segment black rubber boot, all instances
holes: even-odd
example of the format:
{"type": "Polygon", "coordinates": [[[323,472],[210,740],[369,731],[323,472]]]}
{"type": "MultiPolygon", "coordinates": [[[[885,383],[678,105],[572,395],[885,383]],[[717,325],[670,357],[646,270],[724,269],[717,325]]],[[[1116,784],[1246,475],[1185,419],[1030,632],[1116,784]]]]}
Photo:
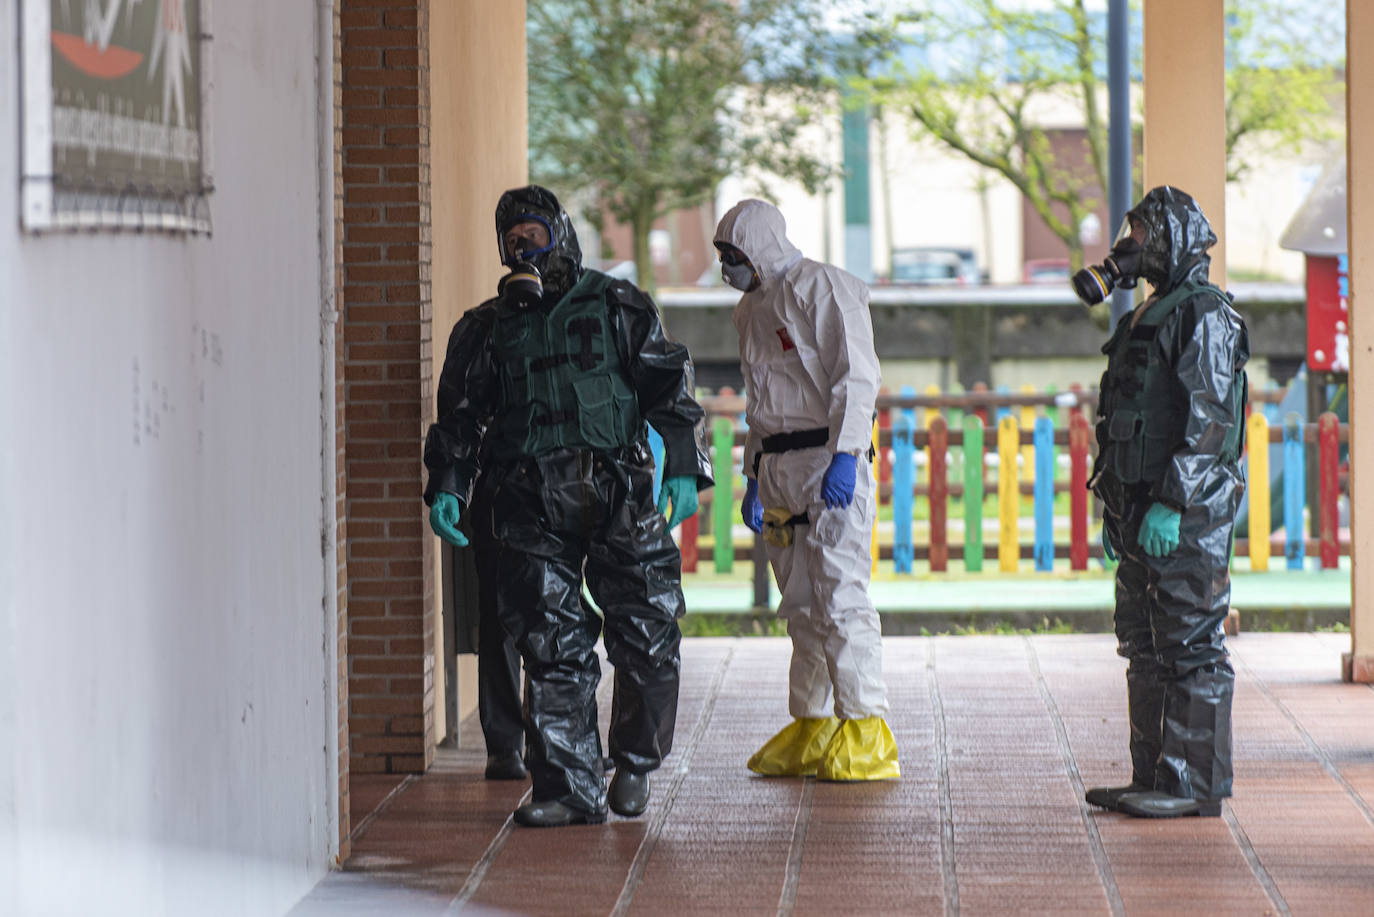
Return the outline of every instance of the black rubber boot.
{"type": "Polygon", "coordinates": [[[1158,791],[1145,792],[1123,795],[1118,802],[1118,810],[1131,816],[1149,818],[1170,818],[1190,816],[1204,816],[1215,817],[1221,814],[1221,799],[1197,799],[1177,797],[1158,791]]]}
{"type": "Polygon", "coordinates": [[[607,802],[613,812],[626,817],[634,817],[643,813],[647,807],[650,795],[649,778],[647,774],[637,774],[618,768],[610,782],[607,794],[607,802]]]}
{"type": "Polygon", "coordinates": [[[488,755],[484,775],[486,780],[522,780],[526,778],[527,772],[521,754],[515,751],[488,755]]]}
{"type": "Polygon", "coordinates": [[[1113,811],[1118,811],[1121,798],[1129,794],[1138,794],[1150,791],[1150,787],[1133,783],[1129,785],[1114,787],[1096,787],[1088,789],[1085,794],[1085,801],[1092,805],[1113,811]]]}
{"type": "Polygon", "coordinates": [[[517,808],[512,815],[517,824],[529,827],[559,827],[582,824],[601,824],[607,819],[605,813],[590,813],[572,808],[558,801],[531,802],[517,808]]]}

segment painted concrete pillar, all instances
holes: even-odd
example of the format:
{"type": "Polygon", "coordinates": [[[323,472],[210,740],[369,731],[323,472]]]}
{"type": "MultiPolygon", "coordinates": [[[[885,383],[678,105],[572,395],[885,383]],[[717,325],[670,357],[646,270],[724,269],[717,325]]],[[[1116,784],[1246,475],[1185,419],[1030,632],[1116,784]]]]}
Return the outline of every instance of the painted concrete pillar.
{"type": "Polygon", "coordinates": [[[1144,124],[1143,129],[1144,191],[1166,183],[1186,191],[1198,202],[1220,240],[1212,250],[1211,280],[1224,288],[1226,284],[1225,231],[1225,89],[1224,76],[1225,32],[1222,0],[1146,0],[1144,7],[1144,124]]]}
{"type": "Polygon", "coordinates": [[[1352,500],[1351,518],[1352,564],[1351,653],[1345,658],[1344,673],[1346,680],[1374,683],[1374,551],[1374,479],[1365,443],[1374,435],[1374,363],[1374,329],[1365,321],[1352,320],[1358,309],[1374,306],[1374,202],[1374,173],[1353,167],[1374,152],[1374,121],[1361,116],[1374,110],[1374,61],[1361,53],[1374,39],[1374,5],[1352,2],[1347,4],[1347,190],[1350,299],[1350,388],[1349,417],[1351,434],[1350,457],[1352,500]],[[1355,468],[1370,468],[1358,479],[1355,468]]]}
{"type": "MultiPolygon", "coordinates": [[[[527,141],[527,91],[525,35],[526,6],[524,0],[505,0],[501,3],[434,3],[430,13],[430,187],[433,258],[432,273],[432,326],[427,345],[433,383],[442,369],[450,332],[462,314],[495,294],[498,280],[505,273],[497,254],[493,214],[501,192],[528,184],[527,141]]],[[[453,658],[435,660],[436,707],[453,711],[449,690],[457,694],[456,716],[459,721],[477,708],[476,655],[466,654],[453,658]]],[[[443,600],[446,574],[437,563],[426,568],[426,575],[433,578],[436,601],[443,600]]],[[[434,616],[434,647],[444,652],[442,605],[434,616]]],[[[452,564],[457,559],[425,527],[423,533],[452,564]]],[[[420,426],[425,429],[434,418],[426,412],[420,426]]]]}
{"type": "Polygon", "coordinates": [[[871,111],[866,108],[845,109],[842,117],[844,178],[845,247],[844,268],[867,282],[873,281],[871,212],[870,199],[869,131],[871,111]]]}

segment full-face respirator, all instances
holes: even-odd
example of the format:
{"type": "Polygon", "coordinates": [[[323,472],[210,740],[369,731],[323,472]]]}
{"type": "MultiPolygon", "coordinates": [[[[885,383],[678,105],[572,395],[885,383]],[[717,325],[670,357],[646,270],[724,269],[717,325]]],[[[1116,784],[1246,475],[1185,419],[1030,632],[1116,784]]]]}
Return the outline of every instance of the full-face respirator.
{"type": "Polygon", "coordinates": [[[1136,286],[1142,266],[1143,248],[1131,234],[1130,218],[1125,221],[1109,254],[1100,265],[1089,265],[1072,276],[1071,281],[1075,294],[1086,304],[1090,306],[1103,302],[1115,288],[1131,289],[1136,286]]]}

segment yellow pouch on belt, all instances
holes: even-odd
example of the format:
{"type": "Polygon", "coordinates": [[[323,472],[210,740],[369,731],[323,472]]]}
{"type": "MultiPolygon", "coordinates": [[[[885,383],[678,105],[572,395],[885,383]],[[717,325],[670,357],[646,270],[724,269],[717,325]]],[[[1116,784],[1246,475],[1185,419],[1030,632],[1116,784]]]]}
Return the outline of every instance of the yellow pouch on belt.
{"type": "Polygon", "coordinates": [[[765,510],[763,514],[763,537],[766,542],[780,548],[788,548],[794,541],[794,527],[798,524],[805,524],[809,522],[806,514],[794,515],[788,510],[784,508],[771,508],[765,510]]]}

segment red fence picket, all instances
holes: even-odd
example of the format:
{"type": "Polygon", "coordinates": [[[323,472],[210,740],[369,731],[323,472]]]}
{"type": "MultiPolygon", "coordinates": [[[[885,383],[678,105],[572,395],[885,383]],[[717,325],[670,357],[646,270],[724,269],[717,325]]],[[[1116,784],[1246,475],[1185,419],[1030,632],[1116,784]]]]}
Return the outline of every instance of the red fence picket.
{"type": "Polygon", "coordinates": [[[1087,489],[1090,431],[1088,422],[1081,411],[1073,410],[1069,412],[1070,428],[1070,548],[1071,570],[1087,570],[1089,553],[1087,541],[1088,521],[1088,498],[1087,489]]]}
{"type": "Polygon", "coordinates": [[[1319,513],[1320,529],[1319,534],[1321,565],[1322,569],[1335,569],[1339,562],[1339,522],[1338,501],[1340,492],[1339,479],[1339,419],[1333,412],[1325,412],[1318,418],[1319,513]]]}
{"type": "Polygon", "coordinates": [[[930,441],[929,451],[930,523],[930,572],[943,572],[947,570],[949,552],[947,529],[948,480],[947,476],[948,426],[944,416],[938,416],[932,419],[929,429],[930,441]]]}

